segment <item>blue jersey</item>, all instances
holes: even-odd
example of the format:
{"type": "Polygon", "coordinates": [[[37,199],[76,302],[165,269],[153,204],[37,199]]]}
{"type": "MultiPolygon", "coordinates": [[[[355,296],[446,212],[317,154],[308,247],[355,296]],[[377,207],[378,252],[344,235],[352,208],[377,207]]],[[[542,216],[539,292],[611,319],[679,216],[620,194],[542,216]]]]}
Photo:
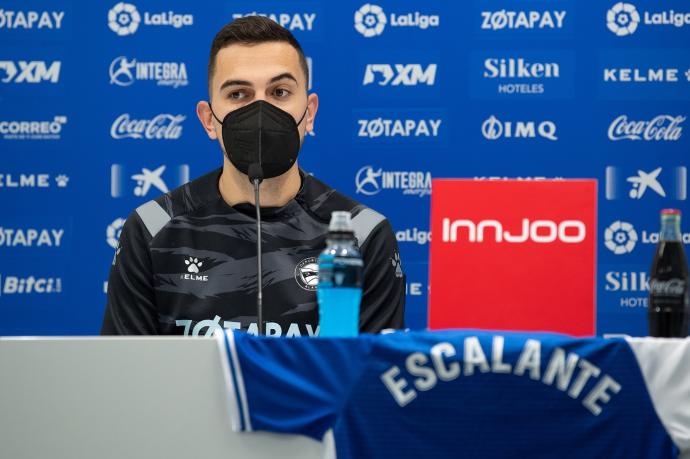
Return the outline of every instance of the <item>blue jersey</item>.
{"type": "Polygon", "coordinates": [[[690,340],[626,339],[576,339],[562,335],[445,331],[364,335],[356,339],[294,338],[267,338],[229,332],[218,340],[227,361],[225,372],[232,396],[234,429],[247,431],[256,430],[302,434],[321,440],[325,432],[333,427],[338,458],[495,458],[669,458],[678,457],[679,451],[690,451],[690,340]]]}

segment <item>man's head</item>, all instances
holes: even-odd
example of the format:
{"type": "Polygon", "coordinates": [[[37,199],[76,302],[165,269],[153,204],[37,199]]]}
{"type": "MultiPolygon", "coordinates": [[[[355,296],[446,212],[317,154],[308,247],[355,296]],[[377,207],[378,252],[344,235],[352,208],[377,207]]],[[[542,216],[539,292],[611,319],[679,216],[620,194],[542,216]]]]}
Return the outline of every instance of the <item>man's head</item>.
{"type": "MultiPolygon", "coordinates": [[[[265,17],[251,16],[237,19],[223,27],[217,34],[212,43],[208,66],[208,81],[209,99],[216,117],[222,121],[228,113],[258,100],[264,100],[292,115],[297,123],[307,109],[307,114],[297,127],[302,141],[306,131],[312,131],[319,98],[314,94],[307,94],[308,68],[302,48],[290,32],[275,22],[265,17]]],[[[213,116],[208,102],[202,101],[197,104],[197,115],[210,138],[219,140],[223,149],[222,126],[213,116]]]]}

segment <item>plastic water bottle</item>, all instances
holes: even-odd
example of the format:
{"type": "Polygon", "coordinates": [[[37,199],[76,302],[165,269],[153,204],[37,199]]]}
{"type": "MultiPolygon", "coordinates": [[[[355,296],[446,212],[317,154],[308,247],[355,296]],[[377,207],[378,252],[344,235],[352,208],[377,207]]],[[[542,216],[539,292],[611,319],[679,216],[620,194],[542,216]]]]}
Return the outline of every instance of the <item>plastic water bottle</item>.
{"type": "Polygon", "coordinates": [[[350,212],[336,211],[332,213],[327,240],[327,246],[318,259],[319,269],[317,291],[317,298],[319,306],[320,327],[319,336],[324,337],[353,337],[358,335],[359,325],[359,315],[362,292],[362,276],[363,264],[360,252],[355,241],[350,212]]]}

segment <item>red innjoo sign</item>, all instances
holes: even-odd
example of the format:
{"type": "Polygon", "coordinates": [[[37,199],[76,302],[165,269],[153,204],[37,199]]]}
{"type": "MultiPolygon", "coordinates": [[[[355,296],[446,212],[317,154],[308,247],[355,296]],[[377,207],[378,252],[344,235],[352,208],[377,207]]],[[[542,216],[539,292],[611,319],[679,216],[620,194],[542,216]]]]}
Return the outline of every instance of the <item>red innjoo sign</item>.
{"type": "Polygon", "coordinates": [[[596,199],[597,187],[595,180],[491,181],[436,179],[433,183],[431,222],[429,329],[456,328],[559,332],[579,336],[590,336],[595,334],[596,199]]]}

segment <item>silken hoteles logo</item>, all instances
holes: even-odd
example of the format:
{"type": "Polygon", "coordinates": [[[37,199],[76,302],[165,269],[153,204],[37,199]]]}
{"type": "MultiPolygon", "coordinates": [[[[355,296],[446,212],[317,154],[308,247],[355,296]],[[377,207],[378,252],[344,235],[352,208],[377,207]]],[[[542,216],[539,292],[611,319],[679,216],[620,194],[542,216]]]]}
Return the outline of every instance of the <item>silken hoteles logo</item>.
{"type": "Polygon", "coordinates": [[[484,137],[488,140],[511,139],[544,139],[554,141],[559,140],[556,134],[557,128],[555,122],[551,121],[501,121],[496,116],[492,115],[482,123],[481,130],[484,137]]]}
{"type": "Polygon", "coordinates": [[[609,295],[618,295],[619,303],[620,307],[635,308],[647,307],[649,287],[649,274],[645,271],[607,271],[604,276],[604,291],[609,295]]]}
{"type": "Polygon", "coordinates": [[[64,126],[68,121],[66,116],[58,115],[51,120],[44,120],[40,121],[34,120],[4,120],[0,119],[0,138],[7,140],[59,140],[64,126]]]}
{"type": "Polygon", "coordinates": [[[637,31],[640,25],[645,27],[650,26],[672,26],[678,28],[684,27],[690,25],[690,12],[679,12],[672,9],[664,11],[643,11],[640,13],[634,4],[623,2],[618,2],[611,7],[607,12],[606,17],[606,25],[609,31],[620,37],[632,35],[637,31]]]}
{"type": "Polygon", "coordinates": [[[59,83],[62,61],[28,61],[20,60],[16,61],[6,60],[0,60],[0,82],[4,83],[25,84],[37,84],[45,82],[52,83],[59,83]]]}
{"type": "Polygon", "coordinates": [[[233,20],[244,17],[251,16],[263,16],[271,19],[292,32],[296,31],[309,32],[313,31],[315,27],[315,22],[317,18],[317,13],[311,12],[307,13],[279,12],[274,12],[268,13],[257,11],[245,13],[233,13],[232,18],[233,20]]]}
{"type": "Polygon", "coordinates": [[[54,186],[58,188],[67,188],[69,181],[69,177],[65,174],[57,174],[53,175],[45,173],[19,173],[17,174],[0,172],[0,189],[13,189],[50,188],[54,186]]]}
{"type": "Polygon", "coordinates": [[[176,140],[180,138],[182,134],[182,123],[187,117],[183,115],[159,114],[149,119],[132,119],[129,113],[124,113],[116,118],[112,124],[110,132],[113,139],[134,139],[157,140],[176,140]]]}
{"type": "Polygon", "coordinates": [[[423,197],[431,194],[431,173],[427,171],[385,171],[381,168],[376,169],[370,165],[361,168],[355,176],[356,193],[371,196],[378,194],[382,191],[395,190],[402,192],[402,194],[423,197]]]}
{"type": "Polygon", "coordinates": [[[145,26],[165,26],[177,29],[184,27],[193,25],[193,15],[189,14],[180,14],[173,11],[153,12],[144,11],[142,15],[134,4],[123,2],[119,2],[112,7],[108,12],[107,20],[109,28],[115,33],[120,36],[130,35],[136,33],[142,23],[145,26]]]}
{"type": "MultiPolygon", "coordinates": [[[[622,255],[632,253],[639,243],[656,245],[659,240],[659,233],[643,230],[639,233],[630,222],[616,220],[607,227],[604,232],[604,243],[607,248],[616,255],[622,255]]],[[[690,233],[682,233],[682,240],[684,244],[690,243],[690,233]]]]}
{"type": "Polygon", "coordinates": [[[686,116],[665,114],[659,115],[647,120],[630,120],[627,115],[621,115],[615,118],[611,123],[608,130],[608,138],[612,141],[630,140],[635,141],[639,140],[648,141],[677,141],[681,138],[683,130],[683,124],[686,120],[686,116]]]}
{"type": "Polygon", "coordinates": [[[138,61],[134,58],[128,59],[124,56],[119,56],[112,61],[109,68],[110,84],[125,87],[130,86],[137,81],[150,81],[155,82],[159,86],[167,86],[175,88],[188,85],[187,68],[185,62],[148,62],[138,61]]]}
{"type": "Polygon", "coordinates": [[[18,247],[25,248],[57,248],[61,247],[63,237],[65,233],[65,229],[63,228],[15,227],[0,226],[0,248],[14,248],[18,247]]]}
{"type": "Polygon", "coordinates": [[[366,65],[362,85],[395,86],[416,86],[420,85],[433,86],[436,80],[437,64],[433,63],[428,65],[418,64],[370,64],[366,65]]]}
{"type": "Polygon", "coordinates": [[[626,197],[635,200],[640,200],[646,197],[650,197],[674,199],[683,201],[687,199],[687,170],[686,166],[672,167],[667,167],[665,172],[663,167],[644,169],[613,166],[606,166],[606,200],[614,200],[626,197]]]}
{"type": "Polygon", "coordinates": [[[398,27],[415,28],[423,30],[439,27],[440,23],[440,19],[439,15],[433,14],[425,14],[418,11],[403,13],[391,13],[389,17],[380,6],[368,3],[361,6],[354,14],[354,26],[355,30],[365,37],[368,38],[379,36],[384,33],[387,27],[398,27]]]}
{"type": "Polygon", "coordinates": [[[471,53],[471,69],[470,80],[473,98],[534,97],[557,98],[568,98],[572,96],[574,84],[574,53],[567,51],[527,51],[516,53],[497,53],[489,51],[479,51],[471,53]]]}
{"type": "Polygon", "coordinates": [[[467,219],[458,219],[442,218],[442,241],[448,243],[481,243],[487,241],[492,241],[496,243],[502,243],[519,244],[529,242],[544,244],[559,242],[569,244],[575,244],[583,242],[587,235],[586,225],[582,221],[575,219],[557,221],[544,219],[536,219],[522,218],[520,223],[505,223],[495,219],[489,219],[478,221],[467,219]]]}
{"type": "Polygon", "coordinates": [[[63,20],[65,15],[65,11],[56,11],[18,10],[0,9],[0,30],[7,29],[42,30],[40,29],[57,30],[61,29],[63,20]]]}
{"type": "Polygon", "coordinates": [[[481,11],[481,24],[480,29],[483,31],[509,31],[532,30],[556,30],[564,28],[567,14],[567,10],[510,10],[503,9],[499,10],[481,11]]]}
{"type": "Polygon", "coordinates": [[[150,168],[144,167],[130,167],[120,164],[113,164],[111,167],[111,197],[117,198],[126,196],[143,197],[148,196],[149,192],[154,192],[155,194],[166,193],[171,189],[183,185],[189,181],[189,165],[185,164],[180,165],[169,168],[165,165],[150,168]]]}

